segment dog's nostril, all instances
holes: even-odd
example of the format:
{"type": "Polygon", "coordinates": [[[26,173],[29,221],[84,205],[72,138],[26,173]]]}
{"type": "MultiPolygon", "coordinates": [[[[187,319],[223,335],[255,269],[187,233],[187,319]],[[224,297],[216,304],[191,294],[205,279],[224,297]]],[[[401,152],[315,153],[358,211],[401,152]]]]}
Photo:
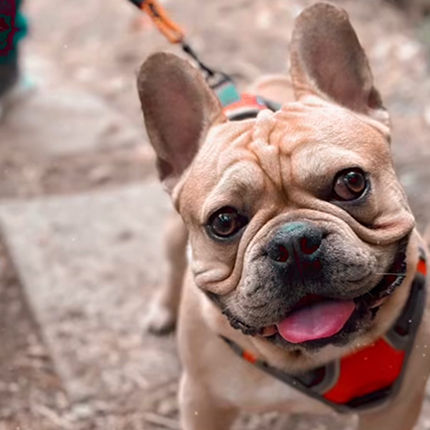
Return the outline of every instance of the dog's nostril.
{"type": "Polygon", "coordinates": [[[283,245],[279,245],[274,260],[278,262],[285,262],[287,261],[289,257],[289,253],[287,249],[283,245]]]}
{"type": "Polygon", "coordinates": [[[287,249],[284,245],[280,244],[273,244],[268,251],[267,254],[272,261],[284,263],[285,262],[289,259],[289,253],[287,249]]]}
{"type": "Polygon", "coordinates": [[[305,237],[300,240],[300,248],[303,253],[303,254],[310,255],[316,252],[320,246],[322,241],[318,239],[320,238],[314,237],[305,237]]]}

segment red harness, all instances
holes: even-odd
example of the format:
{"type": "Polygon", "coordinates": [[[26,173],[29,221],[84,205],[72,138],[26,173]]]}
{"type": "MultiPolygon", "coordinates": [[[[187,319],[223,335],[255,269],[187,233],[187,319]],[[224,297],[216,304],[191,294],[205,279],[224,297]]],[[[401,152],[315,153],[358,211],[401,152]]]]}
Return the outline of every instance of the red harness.
{"type": "Polygon", "coordinates": [[[278,379],[314,398],[319,400],[340,412],[349,412],[378,406],[387,401],[396,394],[400,387],[403,374],[415,339],[416,333],[421,321],[425,305],[426,291],[426,277],[427,271],[424,251],[421,253],[415,278],[411,287],[411,293],[401,315],[391,329],[381,338],[374,343],[347,356],[301,375],[291,375],[269,365],[227,338],[223,338],[235,352],[247,361],[278,379]]]}
{"type": "Polygon", "coordinates": [[[404,350],[398,350],[383,338],[382,338],[370,346],[343,358],[340,362],[339,374],[334,386],[323,394],[324,398],[336,404],[347,404],[356,398],[360,398],[388,387],[392,386],[399,377],[401,373],[406,354],[404,350]]]}

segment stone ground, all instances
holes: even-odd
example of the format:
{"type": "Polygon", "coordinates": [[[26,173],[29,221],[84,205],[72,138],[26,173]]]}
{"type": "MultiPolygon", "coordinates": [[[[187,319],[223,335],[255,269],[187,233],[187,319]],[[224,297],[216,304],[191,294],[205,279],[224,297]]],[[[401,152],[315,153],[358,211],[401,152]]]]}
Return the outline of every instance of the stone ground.
{"type": "MultiPolygon", "coordinates": [[[[12,107],[0,124],[0,408],[0,430],[141,430],[178,429],[176,394],[179,369],[173,338],[154,338],[143,333],[142,323],[152,291],[163,281],[161,229],[170,205],[154,178],[153,157],[143,130],[135,88],[136,68],[149,53],[160,50],[173,50],[145,19],[123,0],[82,0],[55,2],[47,0],[26,2],[33,29],[25,50],[25,65],[38,87],[29,97],[12,107]]],[[[430,25],[426,21],[412,26],[393,5],[377,0],[343,0],[370,58],[377,84],[392,115],[394,127],[393,151],[397,168],[421,228],[430,220],[430,144],[430,80],[428,62],[430,25]]],[[[174,2],[166,0],[162,3],[188,31],[190,40],[208,63],[233,75],[242,87],[261,74],[286,71],[288,42],[294,17],[311,0],[231,0],[174,2]]],[[[275,415],[243,417],[236,429],[343,430],[351,428],[348,422],[333,418],[295,417],[287,421],[275,415]]],[[[418,430],[430,430],[430,396],[425,402],[418,430]]]]}

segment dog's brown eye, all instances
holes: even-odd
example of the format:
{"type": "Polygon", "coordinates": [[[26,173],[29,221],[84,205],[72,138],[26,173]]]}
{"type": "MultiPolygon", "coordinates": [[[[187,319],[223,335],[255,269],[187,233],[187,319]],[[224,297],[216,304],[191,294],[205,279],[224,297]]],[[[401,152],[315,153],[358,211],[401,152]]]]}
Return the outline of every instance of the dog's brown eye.
{"type": "Polygon", "coordinates": [[[361,170],[357,169],[353,169],[349,170],[343,171],[337,175],[334,184],[334,199],[339,200],[348,201],[357,199],[363,194],[367,187],[367,182],[364,174],[361,170]]]}
{"type": "Polygon", "coordinates": [[[210,233],[214,236],[218,238],[228,238],[234,236],[248,222],[247,218],[239,214],[235,208],[229,207],[224,207],[212,215],[209,220],[208,226],[210,233]]]}

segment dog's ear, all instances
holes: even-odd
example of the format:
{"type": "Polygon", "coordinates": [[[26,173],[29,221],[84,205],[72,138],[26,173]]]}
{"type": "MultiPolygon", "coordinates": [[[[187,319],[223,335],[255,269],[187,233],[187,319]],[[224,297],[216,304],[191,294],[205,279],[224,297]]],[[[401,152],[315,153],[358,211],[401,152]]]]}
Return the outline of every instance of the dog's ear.
{"type": "Polygon", "coordinates": [[[303,11],[296,20],[291,47],[291,72],[295,93],[298,99],[308,94],[314,94],[337,103],[354,111],[370,116],[389,126],[389,117],[382,103],[380,95],[374,86],[373,78],[366,55],[349,20],[347,13],[342,9],[327,3],[316,3],[303,11]]]}
{"type": "Polygon", "coordinates": [[[138,89],[146,127],[150,141],[157,155],[157,166],[160,178],[168,192],[171,192],[182,174],[192,162],[211,125],[225,120],[220,103],[199,72],[187,62],[172,54],[164,53],[156,53],[148,58],[141,67],[138,76],[138,89]]]}

